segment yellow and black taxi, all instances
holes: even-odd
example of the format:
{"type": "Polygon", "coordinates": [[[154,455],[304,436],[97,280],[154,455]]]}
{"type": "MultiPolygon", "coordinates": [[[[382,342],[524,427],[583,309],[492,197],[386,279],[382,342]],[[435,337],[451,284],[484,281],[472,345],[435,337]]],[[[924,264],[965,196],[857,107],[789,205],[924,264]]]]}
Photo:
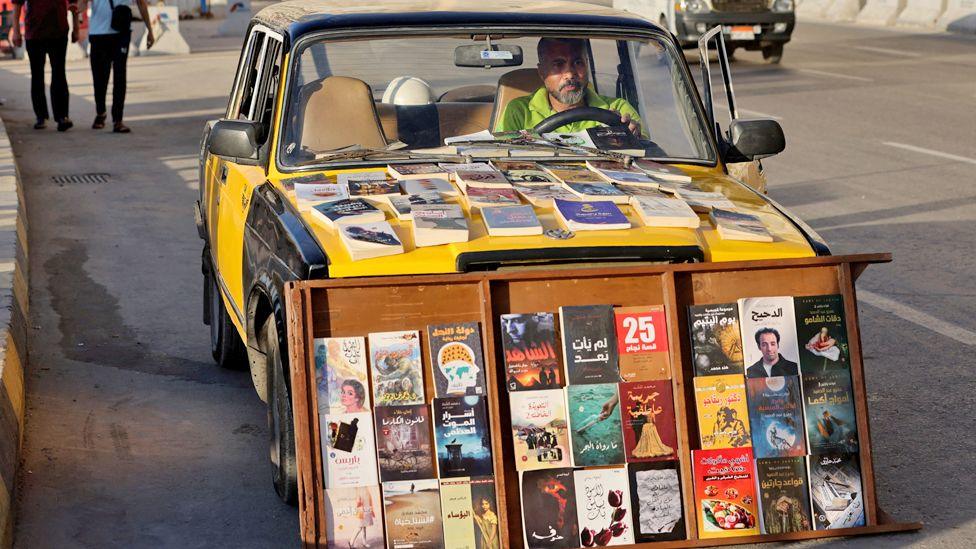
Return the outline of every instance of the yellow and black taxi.
{"type": "MultiPolygon", "coordinates": [[[[799,257],[830,253],[817,235],[772,200],[729,175],[728,165],[776,154],[786,145],[776,121],[736,119],[718,124],[709,81],[700,93],[678,42],[666,29],[632,14],[582,3],[499,1],[359,4],[305,0],[275,4],[257,13],[249,27],[224,119],[208,122],[200,147],[200,198],[195,215],[203,245],[204,321],[210,326],[212,354],[220,366],[249,368],[256,391],[268,404],[273,480],[279,496],[286,501],[296,500],[296,473],[282,290],[288,280],[449,273],[557,264],[692,262],[799,257]],[[398,255],[354,260],[333,227],[299,206],[294,187],[299,183],[337,181],[343,173],[378,171],[420,163],[446,165],[484,162],[499,149],[475,146],[486,132],[572,132],[605,124],[628,129],[638,139],[646,158],[689,176],[696,190],[721,193],[741,212],[758,217],[771,235],[769,243],[722,239],[705,214],[698,229],[646,227],[627,204],[619,208],[631,221],[631,229],[571,232],[547,208],[535,208],[544,234],[500,237],[488,235],[478,211],[464,207],[470,231],[466,242],[417,247],[409,224],[388,211],[386,217],[404,249],[398,255]],[[457,136],[468,136],[470,146],[449,145],[457,136]]],[[[535,141],[507,152],[521,161],[578,163],[598,158],[629,162],[621,153],[535,141]]]]}

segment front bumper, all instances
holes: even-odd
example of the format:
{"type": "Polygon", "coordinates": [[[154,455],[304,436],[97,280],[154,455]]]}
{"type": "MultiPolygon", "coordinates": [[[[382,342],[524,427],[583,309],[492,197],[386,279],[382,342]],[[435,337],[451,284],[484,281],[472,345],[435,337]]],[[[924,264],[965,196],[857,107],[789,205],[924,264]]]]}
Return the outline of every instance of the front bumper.
{"type": "Polygon", "coordinates": [[[746,49],[759,49],[765,46],[777,44],[784,44],[790,40],[795,24],[795,15],[792,11],[783,13],[770,11],[757,13],[737,12],[712,12],[700,14],[684,13],[675,13],[675,29],[678,40],[683,48],[697,47],[697,41],[703,33],[716,26],[759,26],[761,30],[752,40],[732,40],[729,34],[725,34],[726,45],[746,49]],[[776,23],[785,24],[785,29],[780,32],[774,32],[776,23]],[[699,25],[704,25],[704,31],[699,31],[699,25]]]}

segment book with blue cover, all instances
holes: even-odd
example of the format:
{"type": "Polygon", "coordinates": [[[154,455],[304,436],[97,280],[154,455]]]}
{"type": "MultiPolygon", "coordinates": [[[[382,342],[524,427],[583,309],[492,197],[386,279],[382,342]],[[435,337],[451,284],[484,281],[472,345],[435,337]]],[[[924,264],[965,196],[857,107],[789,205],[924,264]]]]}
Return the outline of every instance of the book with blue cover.
{"type": "Polygon", "coordinates": [[[535,214],[531,205],[517,206],[483,207],[481,211],[483,220],[490,236],[514,236],[542,234],[542,226],[535,214]]]}
{"type": "Polygon", "coordinates": [[[555,212],[557,216],[569,230],[603,230],[626,229],[631,227],[629,220],[614,203],[606,201],[570,201],[558,199],[554,199],[555,212]]]}
{"type": "Polygon", "coordinates": [[[804,399],[804,412],[806,421],[807,451],[812,454],[839,452],[857,453],[859,449],[857,426],[850,373],[845,369],[802,374],[801,381],[804,399]]]}
{"type": "Polygon", "coordinates": [[[478,476],[489,476],[493,474],[490,437],[488,424],[487,407],[484,397],[476,396],[436,398],[432,401],[434,430],[438,474],[439,478],[478,476]]]}
{"type": "Polygon", "coordinates": [[[757,459],[779,457],[802,456],[806,455],[806,447],[803,426],[803,407],[798,376],[774,376],[765,378],[751,378],[746,380],[748,408],[754,454],[757,459]]]}

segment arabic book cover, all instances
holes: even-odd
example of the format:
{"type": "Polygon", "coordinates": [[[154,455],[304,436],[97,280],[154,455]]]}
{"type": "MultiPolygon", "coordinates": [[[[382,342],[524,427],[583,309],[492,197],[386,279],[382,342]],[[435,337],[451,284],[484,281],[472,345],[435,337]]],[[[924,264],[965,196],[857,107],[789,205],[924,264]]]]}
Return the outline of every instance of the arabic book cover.
{"type": "Polygon", "coordinates": [[[341,337],[339,338],[317,338],[313,341],[318,410],[320,415],[332,412],[360,412],[370,409],[369,387],[365,354],[366,350],[365,341],[363,337],[341,337]]]}
{"type": "Polygon", "coordinates": [[[613,309],[611,305],[590,305],[586,306],[563,306],[559,308],[563,352],[569,384],[606,383],[616,383],[620,381],[613,309]]]}
{"type": "Polygon", "coordinates": [[[373,433],[372,414],[368,411],[363,412],[328,414],[320,416],[320,435],[325,473],[325,487],[329,489],[336,488],[365,486],[378,484],[375,445],[373,433]]]}
{"type": "Polygon", "coordinates": [[[824,371],[831,369],[849,369],[850,359],[844,308],[842,295],[800,296],[794,298],[797,331],[800,347],[800,364],[803,372],[824,371]]]}
{"type": "Polygon", "coordinates": [[[564,378],[557,350],[559,347],[556,340],[554,314],[545,312],[523,314],[504,314],[500,316],[501,337],[506,369],[506,384],[509,391],[517,391],[560,388],[564,386],[564,378]]]}
{"type": "Polygon", "coordinates": [[[386,545],[388,549],[441,549],[445,548],[442,526],[438,480],[433,478],[425,479],[419,477],[409,480],[386,482],[382,484],[384,507],[384,520],[386,536],[386,545]]]}
{"type": "Polygon", "coordinates": [[[501,549],[498,509],[495,494],[494,478],[490,477],[461,477],[449,479],[440,479],[441,509],[445,543],[449,549],[501,549]]]}
{"type": "Polygon", "coordinates": [[[859,449],[857,428],[850,374],[848,370],[842,369],[802,375],[802,386],[804,398],[804,412],[806,423],[807,446],[809,453],[849,452],[856,453],[859,449]]]}
{"type": "Polygon", "coordinates": [[[851,528],[865,525],[863,493],[859,459],[858,454],[846,453],[826,453],[824,454],[812,454],[807,457],[813,519],[815,530],[851,528]]]}
{"type": "Polygon", "coordinates": [[[619,384],[620,402],[620,412],[622,416],[624,448],[627,462],[640,462],[659,461],[676,459],[677,439],[671,380],[653,380],[655,381],[632,382],[619,384]]]}
{"type": "Polygon", "coordinates": [[[716,538],[755,535],[759,535],[759,524],[757,516],[757,500],[752,448],[699,450],[692,451],[694,478],[694,488],[699,538],[716,538]]]}
{"type": "Polygon", "coordinates": [[[574,478],[577,514],[580,534],[580,544],[584,547],[595,545],[602,546],[624,545],[634,543],[630,494],[627,471],[625,467],[581,470],[574,471],[574,478]]]}
{"type": "Polygon", "coordinates": [[[433,375],[436,397],[471,395],[486,395],[485,368],[480,329],[478,322],[468,322],[428,326],[429,361],[433,375]]]}
{"type": "Polygon", "coordinates": [[[512,433],[516,470],[568,467],[572,464],[564,392],[560,389],[513,392],[509,394],[512,433]]]}
{"type": "Polygon", "coordinates": [[[634,537],[637,542],[648,542],[685,539],[686,533],[681,495],[680,477],[676,461],[650,463],[635,463],[627,465],[632,507],[634,511],[634,537]]]}
{"type": "Polygon", "coordinates": [[[575,492],[574,471],[570,468],[541,470],[521,472],[521,495],[523,530],[525,546],[530,549],[576,548],[580,546],[579,530],[575,492]]]}
{"type": "Polygon", "coordinates": [[[759,459],[755,460],[760,496],[760,519],[762,534],[776,534],[811,530],[810,497],[806,467],[806,460],[804,456],[759,459]]]}
{"type": "Polygon", "coordinates": [[[652,306],[618,307],[613,309],[618,353],[619,372],[622,380],[626,382],[671,378],[670,354],[664,305],[650,305],[652,306]]]}
{"type": "Polygon", "coordinates": [[[452,477],[487,476],[493,475],[490,434],[485,398],[477,396],[435,398],[432,403],[434,430],[438,472],[439,478],[452,477]]]}
{"type": "Polygon", "coordinates": [[[346,549],[353,547],[382,548],[384,544],[383,523],[383,506],[379,485],[351,488],[326,489],[327,549],[346,549]]]}
{"type": "Polygon", "coordinates": [[[773,377],[746,379],[747,398],[754,455],[757,459],[762,458],[801,456],[806,454],[805,434],[803,420],[803,401],[800,390],[800,381],[798,376],[777,376],[773,377]]]}
{"type": "Polygon", "coordinates": [[[729,375],[697,377],[693,379],[697,408],[699,433],[702,449],[751,447],[751,438],[744,377],[736,374],[729,375]]]}
{"type": "Polygon", "coordinates": [[[368,337],[374,397],[374,405],[378,407],[392,405],[425,404],[419,331],[401,331],[394,332],[369,333],[368,337]]]}
{"type": "Polygon", "coordinates": [[[381,480],[385,482],[415,478],[435,478],[431,442],[429,408],[424,405],[409,405],[407,406],[391,406],[379,408],[375,411],[376,421],[376,445],[381,480]]]}
{"type": "Polygon", "coordinates": [[[726,303],[724,304],[700,305],[689,306],[688,320],[690,332],[692,355],[696,376],[743,374],[743,343],[740,333],[737,303],[726,303]]]}
{"type": "Polygon", "coordinates": [[[743,298],[738,300],[742,338],[745,375],[750,378],[759,377],[799,375],[799,356],[792,296],[778,297],[743,298]]]}
{"type": "Polygon", "coordinates": [[[616,383],[571,385],[566,387],[570,440],[572,448],[572,461],[574,466],[612,465],[625,463],[624,448],[621,426],[621,413],[616,383]]]}

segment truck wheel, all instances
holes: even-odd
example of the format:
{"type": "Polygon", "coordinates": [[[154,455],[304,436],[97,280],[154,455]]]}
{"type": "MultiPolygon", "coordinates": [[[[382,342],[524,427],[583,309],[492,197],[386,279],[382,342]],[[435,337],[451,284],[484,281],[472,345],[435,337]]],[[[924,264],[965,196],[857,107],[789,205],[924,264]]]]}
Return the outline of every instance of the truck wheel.
{"type": "Polygon", "coordinates": [[[245,368],[247,364],[244,346],[236,329],[232,322],[224,305],[214,274],[212,272],[206,277],[209,288],[208,296],[209,300],[210,344],[212,356],[216,363],[221,367],[229,369],[240,370],[245,368]]]}
{"type": "Polygon", "coordinates": [[[762,52],[763,58],[772,64],[779,64],[783,55],[783,44],[776,44],[778,45],[773,45],[762,48],[762,52]]]}
{"type": "Polygon", "coordinates": [[[284,376],[284,370],[276,325],[273,316],[268,318],[261,330],[261,334],[267,361],[268,375],[268,425],[270,437],[270,458],[274,488],[280,499],[284,502],[293,506],[297,504],[297,470],[293,412],[284,376]]]}

